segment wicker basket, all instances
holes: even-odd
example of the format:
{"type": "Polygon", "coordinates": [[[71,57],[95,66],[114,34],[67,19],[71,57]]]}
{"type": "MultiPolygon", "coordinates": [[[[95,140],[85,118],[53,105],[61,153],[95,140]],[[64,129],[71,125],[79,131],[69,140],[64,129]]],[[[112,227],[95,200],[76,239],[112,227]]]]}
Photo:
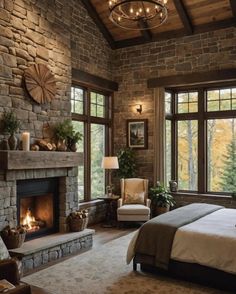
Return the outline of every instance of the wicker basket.
{"type": "Polygon", "coordinates": [[[84,218],[70,218],[69,221],[70,231],[75,232],[82,231],[87,227],[88,221],[88,217],[84,218]]]}
{"type": "Polygon", "coordinates": [[[1,236],[5,244],[8,249],[13,249],[21,247],[24,242],[26,234],[27,233],[22,233],[13,235],[8,235],[2,234],[1,236]]]}

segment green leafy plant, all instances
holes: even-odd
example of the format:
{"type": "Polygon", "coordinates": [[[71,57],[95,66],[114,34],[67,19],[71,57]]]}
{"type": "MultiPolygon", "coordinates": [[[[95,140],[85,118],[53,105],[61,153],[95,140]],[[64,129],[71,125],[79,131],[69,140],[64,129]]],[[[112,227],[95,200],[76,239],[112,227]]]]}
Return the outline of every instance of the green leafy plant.
{"type": "Polygon", "coordinates": [[[16,117],[13,111],[6,112],[6,110],[3,115],[3,130],[6,134],[7,133],[11,135],[14,135],[20,127],[20,122],[16,117]]]}
{"type": "Polygon", "coordinates": [[[75,130],[73,124],[71,120],[67,119],[57,124],[54,129],[55,135],[58,140],[65,140],[67,147],[72,151],[76,151],[76,146],[73,146],[77,143],[81,140],[82,140],[83,135],[78,131],[75,130]]]}
{"type": "Polygon", "coordinates": [[[119,168],[117,172],[118,177],[121,178],[130,178],[134,177],[136,173],[136,169],[135,158],[134,150],[130,148],[122,148],[124,149],[120,149],[117,154],[119,164],[119,168]]]}
{"type": "Polygon", "coordinates": [[[153,206],[158,207],[173,207],[176,203],[173,196],[170,194],[169,190],[162,185],[158,183],[156,186],[156,187],[151,188],[149,194],[153,206]]]}
{"type": "Polygon", "coordinates": [[[76,132],[73,127],[72,132],[73,133],[70,133],[67,137],[68,142],[70,142],[70,144],[75,144],[79,142],[81,140],[82,140],[83,135],[78,131],[76,132]]]}
{"type": "Polygon", "coordinates": [[[68,120],[65,120],[56,124],[54,130],[56,138],[62,140],[67,140],[68,137],[72,136],[73,132],[73,126],[71,120],[67,119],[68,120]]]}

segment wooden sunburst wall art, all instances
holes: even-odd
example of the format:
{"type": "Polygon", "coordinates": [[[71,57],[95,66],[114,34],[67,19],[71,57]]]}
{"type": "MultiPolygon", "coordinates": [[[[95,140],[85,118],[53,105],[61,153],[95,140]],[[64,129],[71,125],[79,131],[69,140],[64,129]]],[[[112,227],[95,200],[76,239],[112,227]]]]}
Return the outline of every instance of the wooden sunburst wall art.
{"type": "Polygon", "coordinates": [[[26,88],[30,95],[37,103],[42,104],[51,102],[55,97],[56,91],[56,81],[54,76],[50,70],[46,65],[42,64],[36,64],[31,66],[25,70],[25,80],[26,88]]]}

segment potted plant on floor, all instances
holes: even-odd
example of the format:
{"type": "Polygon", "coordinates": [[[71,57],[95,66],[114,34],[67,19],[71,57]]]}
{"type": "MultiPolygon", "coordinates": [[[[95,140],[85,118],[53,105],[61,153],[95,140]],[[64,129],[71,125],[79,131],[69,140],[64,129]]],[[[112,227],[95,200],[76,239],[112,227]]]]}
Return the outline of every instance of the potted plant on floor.
{"type": "Polygon", "coordinates": [[[17,149],[18,141],[16,136],[15,135],[15,134],[20,127],[20,123],[18,119],[16,117],[13,111],[8,111],[10,112],[4,112],[3,117],[3,129],[4,133],[9,134],[8,142],[10,150],[15,150],[17,149]]]}
{"type": "Polygon", "coordinates": [[[165,188],[165,186],[160,184],[158,181],[156,187],[151,188],[149,193],[152,205],[153,211],[155,215],[159,215],[169,211],[171,207],[173,207],[176,203],[173,196],[172,196],[167,188],[165,188]]]}

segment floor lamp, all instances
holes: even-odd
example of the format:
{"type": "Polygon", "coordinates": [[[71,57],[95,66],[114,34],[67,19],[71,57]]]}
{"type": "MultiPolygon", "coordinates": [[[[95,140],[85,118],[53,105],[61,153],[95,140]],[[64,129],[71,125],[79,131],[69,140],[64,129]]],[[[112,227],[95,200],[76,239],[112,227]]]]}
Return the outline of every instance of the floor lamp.
{"type": "Polygon", "coordinates": [[[112,196],[112,187],[111,178],[111,174],[110,170],[116,169],[120,169],[119,168],[118,158],[115,156],[110,156],[106,157],[103,157],[102,164],[102,168],[106,170],[108,170],[108,186],[106,188],[106,192],[107,196],[112,196]]]}

